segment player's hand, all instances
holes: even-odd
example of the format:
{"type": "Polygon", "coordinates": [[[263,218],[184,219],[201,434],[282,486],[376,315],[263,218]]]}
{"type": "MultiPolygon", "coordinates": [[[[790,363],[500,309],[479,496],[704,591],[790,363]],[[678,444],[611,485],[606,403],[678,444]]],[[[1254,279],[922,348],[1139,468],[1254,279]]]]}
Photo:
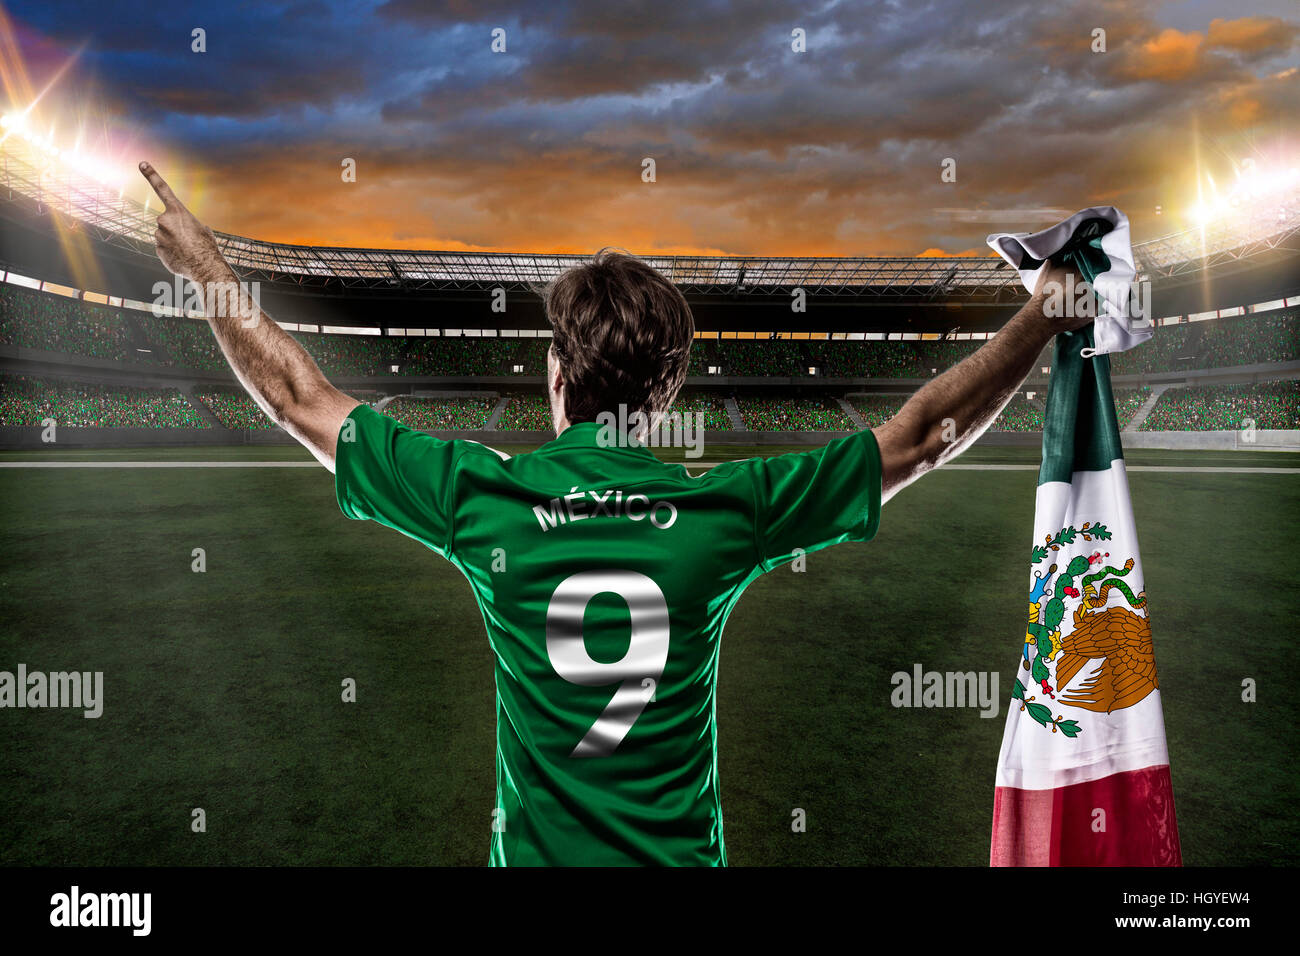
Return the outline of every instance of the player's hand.
{"type": "MultiPolygon", "coordinates": [[[[1094,314],[1078,315],[1078,304],[1086,280],[1072,268],[1050,261],[1040,276],[1033,297],[1041,303],[1045,320],[1049,323],[1052,334],[1077,330],[1093,321],[1094,314]]],[[[1082,310],[1088,314],[1092,310],[1082,310]]]]}
{"type": "Polygon", "coordinates": [[[148,162],[140,162],[140,170],[164,205],[164,210],[158,217],[155,238],[158,256],[163,265],[173,273],[187,278],[204,281],[203,276],[214,274],[225,265],[212,231],[195,217],[174,194],[166,182],[148,162]]]}

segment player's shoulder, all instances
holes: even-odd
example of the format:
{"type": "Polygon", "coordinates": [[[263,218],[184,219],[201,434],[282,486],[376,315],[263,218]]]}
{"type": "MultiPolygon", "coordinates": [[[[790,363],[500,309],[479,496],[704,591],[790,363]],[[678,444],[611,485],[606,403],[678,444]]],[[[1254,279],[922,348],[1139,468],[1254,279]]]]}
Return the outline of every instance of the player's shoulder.
{"type": "Polygon", "coordinates": [[[805,473],[820,469],[831,464],[849,466],[867,462],[878,445],[871,429],[862,429],[830,440],[822,444],[799,449],[729,461],[716,466],[709,474],[717,473],[721,477],[742,474],[754,476],[765,474],[780,474],[788,472],[805,473]]]}
{"type": "MultiPolygon", "coordinates": [[[[712,465],[705,470],[699,471],[693,475],[687,472],[687,477],[692,481],[705,483],[716,482],[722,482],[732,479],[747,479],[748,474],[761,462],[761,458],[750,457],[726,460],[712,465]]],[[[689,462],[682,470],[689,467],[689,462]]]]}
{"type": "Polygon", "coordinates": [[[470,439],[460,439],[467,446],[466,451],[470,453],[477,453],[482,454],[485,458],[489,455],[495,455],[500,461],[510,461],[512,456],[500,450],[494,448],[476,440],[470,439]]]}
{"type": "Polygon", "coordinates": [[[446,447],[456,455],[476,454],[488,459],[508,461],[512,456],[473,439],[457,438],[445,439],[425,430],[413,427],[373,405],[363,402],[350,411],[346,421],[351,421],[357,427],[369,430],[377,429],[387,433],[401,433],[421,442],[434,444],[440,447],[446,447]]]}

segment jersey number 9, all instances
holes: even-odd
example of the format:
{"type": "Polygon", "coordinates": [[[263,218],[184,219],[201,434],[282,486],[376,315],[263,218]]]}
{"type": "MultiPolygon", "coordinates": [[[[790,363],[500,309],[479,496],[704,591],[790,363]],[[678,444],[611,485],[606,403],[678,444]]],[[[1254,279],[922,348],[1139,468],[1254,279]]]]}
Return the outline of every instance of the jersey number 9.
{"type": "Polygon", "coordinates": [[[649,577],[626,569],[579,572],[565,579],[553,593],[546,615],[546,651],[557,674],[568,682],[589,687],[620,685],[609,703],[569,756],[574,757],[604,757],[613,754],[651,699],[666,666],[669,643],[669,612],[663,592],[649,577]],[[616,593],[628,604],[631,629],[628,651],[620,660],[605,664],[592,659],[587,651],[582,629],[586,608],[593,597],[608,592],[616,593]]]}

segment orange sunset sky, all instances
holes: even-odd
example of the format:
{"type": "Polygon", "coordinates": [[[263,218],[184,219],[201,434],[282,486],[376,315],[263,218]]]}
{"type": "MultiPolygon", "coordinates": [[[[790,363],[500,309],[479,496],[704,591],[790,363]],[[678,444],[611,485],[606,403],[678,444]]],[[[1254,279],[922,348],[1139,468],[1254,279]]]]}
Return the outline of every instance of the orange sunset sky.
{"type": "Polygon", "coordinates": [[[1228,183],[1242,159],[1294,164],[1300,99],[1300,11],[1293,2],[934,2],[619,4],[589,0],[540,4],[392,1],[368,4],[305,2],[210,6],[200,4],[19,2],[6,5],[4,81],[12,110],[40,95],[34,114],[70,147],[74,139],[110,159],[133,195],[146,196],[133,162],[148,157],[212,228],[256,238],[310,244],[495,251],[588,252],[609,243],[643,254],[854,255],[987,254],[983,236],[992,231],[1041,228],[1086,205],[1109,202],[1129,213],[1137,240],[1182,229],[1199,185],[1228,183]],[[357,182],[343,182],[341,162],[356,160],[357,182]],[[956,160],[956,182],[940,180],[944,159],[956,160]],[[657,182],[642,182],[644,158],[654,158],[657,182]],[[191,48],[195,27],[205,30],[205,51],[191,48]],[[1106,51],[1093,50],[1095,29],[1105,30],[1106,51]],[[505,52],[491,50],[497,28],[504,30],[505,52]],[[795,30],[803,31],[805,51],[793,50],[795,30]]]}

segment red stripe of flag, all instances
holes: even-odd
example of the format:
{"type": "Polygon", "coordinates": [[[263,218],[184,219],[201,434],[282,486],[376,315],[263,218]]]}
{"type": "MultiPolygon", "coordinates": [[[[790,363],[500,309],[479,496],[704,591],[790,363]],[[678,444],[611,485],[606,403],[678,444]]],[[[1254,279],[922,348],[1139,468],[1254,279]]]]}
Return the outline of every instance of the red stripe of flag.
{"type": "Polygon", "coordinates": [[[1118,773],[1098,779],[1049,790],[1027,790],[996,786],[990,866],[1182,866],[1181,849],[1174,811],[1170,768],[1166,765],[1118,773]],[[1096,829],[1104,822],[1104,832],[1096,829]]]}

